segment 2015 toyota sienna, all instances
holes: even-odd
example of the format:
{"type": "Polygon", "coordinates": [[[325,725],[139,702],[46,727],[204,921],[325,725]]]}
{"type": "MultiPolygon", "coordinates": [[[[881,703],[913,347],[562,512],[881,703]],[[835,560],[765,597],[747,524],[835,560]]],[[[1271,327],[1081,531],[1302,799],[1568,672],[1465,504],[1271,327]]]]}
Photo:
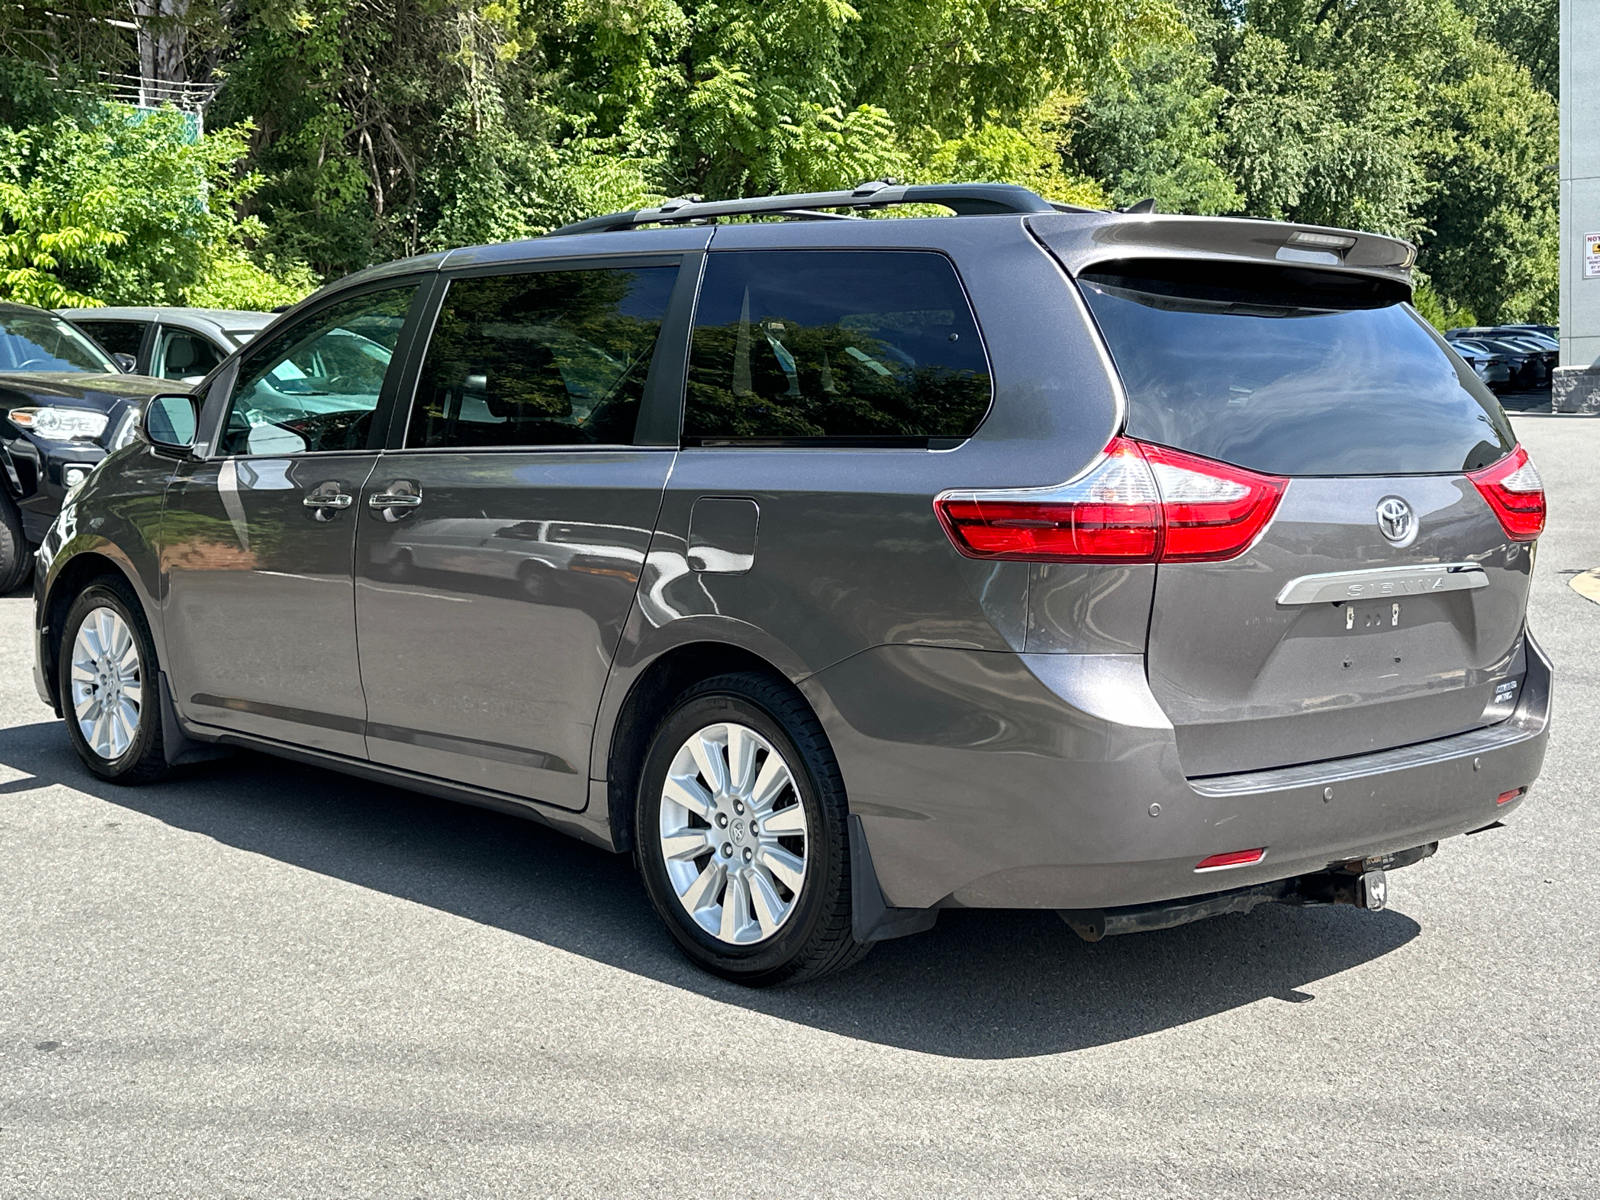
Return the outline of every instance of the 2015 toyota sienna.
{"type": "Polygon", "coordinates": [[[1546,509],[1539,477],[1491,393],[1408,304],[1411,246],[1372,234],[1243,220],[1064,210],[1015,187],[867,185],[850,192],[666,206],[598,218],[531,241],[435,254],[365,271],[321,291],[223,363],[195,393],[152,400],[138,442],[114,454],[68,500],[42,548],[36,586],[38,685],[92,772],[132,784],[239,744],[538,819],[614,851],[632,851],[666,930],[704,968],[753,985],[797,979],[852,963],[873,941],[926,929],[945,907],[1053,908],[1088,939],[1279,901],[1383,906],[1385,874],[1515,810],[1541,769],[1552,671],[1524,623],[1530,572],[1546,509]],[[882,220],[847,215],[900,203],[942,204],[956,216],[882,220]]]}

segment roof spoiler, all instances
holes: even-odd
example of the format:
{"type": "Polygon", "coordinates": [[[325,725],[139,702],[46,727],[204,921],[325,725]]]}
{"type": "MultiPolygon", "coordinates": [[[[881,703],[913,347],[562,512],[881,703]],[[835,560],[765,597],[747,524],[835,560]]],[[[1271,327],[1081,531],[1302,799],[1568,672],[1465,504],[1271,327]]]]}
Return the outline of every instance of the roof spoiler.
{"type": "Polygon", "coordinates": [[[1047,217],[1030,218],[1029,225],[1073,275],[1106,260],[1158,257],[1223,257],[1298,265],[1323,266],[1381,274],[1409,283],[1409,272],[1417,253],[1415,245],[1403,239],[1362,231],[1246,218],[1175,215],[1147,215],[1133,221],[1124,217],[1093,222],[1057,221],[1047,217]]]}

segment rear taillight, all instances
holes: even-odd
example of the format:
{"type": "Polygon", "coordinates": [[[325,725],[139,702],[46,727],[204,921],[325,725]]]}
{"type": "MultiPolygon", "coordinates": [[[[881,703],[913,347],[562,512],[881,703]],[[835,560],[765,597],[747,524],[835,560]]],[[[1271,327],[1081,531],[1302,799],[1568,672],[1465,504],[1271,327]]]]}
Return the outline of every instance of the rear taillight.
{"type": "Polygon", "coordinates": [[[1288,481],[1163,447],[1117,437],[1106,447],[1103,457],[1078,479],[1050,488],[946,492],[935,500],[935,511],[957,550],[970,558],[1059,562],[1220,561],[1238,556],[1253,542],[1271,519],[1288,481]]]}
{"type": "Polygon", "coordinates": [[[1541,478],[1525,449],[1519,445],[1509,456],[1488,467],[1467,475],[1494,511],[1507,537],[1514,541],[1533,541],[1541,535],[1546,519],[1546,501],[1541,478]]]}

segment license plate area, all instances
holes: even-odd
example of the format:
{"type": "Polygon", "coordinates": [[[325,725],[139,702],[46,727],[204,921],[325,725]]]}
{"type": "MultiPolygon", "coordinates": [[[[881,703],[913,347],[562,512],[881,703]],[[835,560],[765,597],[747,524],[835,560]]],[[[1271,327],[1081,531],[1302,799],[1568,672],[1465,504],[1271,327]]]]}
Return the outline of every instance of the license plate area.
{"type": "Polygon", "coordinates": [[[1399,601],[1381,601],[1383,602],[1351,603],[1339,605],[1338,624],[1344,634],[1369,634],[1402,628],[1405,624],[1405,605],[1399,601]]]}

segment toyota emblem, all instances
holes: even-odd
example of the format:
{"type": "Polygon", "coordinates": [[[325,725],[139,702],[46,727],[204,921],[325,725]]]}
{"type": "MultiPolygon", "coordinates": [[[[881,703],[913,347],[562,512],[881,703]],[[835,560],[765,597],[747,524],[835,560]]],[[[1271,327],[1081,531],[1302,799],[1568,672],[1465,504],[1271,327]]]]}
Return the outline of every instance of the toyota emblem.
{"type": "Polygon", "coordinates": [[[1398,496],[1389,496],[1380,501],[1376,510],[1377,521],[1380,531],[1387,540],[1397,546],[1409,545],[1417,533],[1417,523],[1413,511],[1408,503],[1398,496]]]}

